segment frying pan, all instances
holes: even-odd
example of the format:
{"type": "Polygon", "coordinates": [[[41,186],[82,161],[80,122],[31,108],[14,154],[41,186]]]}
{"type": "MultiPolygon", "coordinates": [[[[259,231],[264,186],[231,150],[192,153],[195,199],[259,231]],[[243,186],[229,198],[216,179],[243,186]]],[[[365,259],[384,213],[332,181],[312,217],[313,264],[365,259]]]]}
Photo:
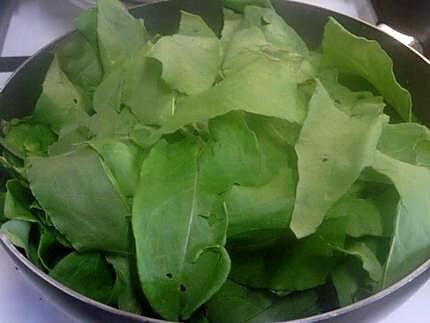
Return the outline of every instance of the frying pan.
{"type": "MultiPolygon", "coordinates": [[[[292,1],[274,0],[273,4],[278,13],[301,35],[311,48],[317,48],[321,42],[324,26],[330,16],[334,17],[353,33],[378,41],[393,59],[395,72],[401,84],[411,92],[414,104],[414,113],[425,124],[430,127],[430,62],[417,52],[365,22],[324,9],[292,1]]],[[[35,267],[4,236],[0,235],[1,243],[20,271],[50,299],[64,310],[80,321],[87,322],[123,322],[162,322],[162,321],[121,311],[89,299],[63,286],[35,267]]],[[[319,322],[323,321],[336,322],[373,322],[386,315],[405,300],[425,282],[430,278],[430,258],[411,273],[398,282],[374,295],[352,305],[315,316],[299,320],[299,322],[319,322]]],[[[8,119],[30,114],[41,91],[43,79],[52,59],[54,46],[75,36],[72,32],[54,42],[41,50],[22,64],[10,79],[0,94],[0,119],[8,119]]],[[[179,22],[179,10],[184,9],[200,15],[218,33],[222,27],[222,21],[219,13],[221,9],[220,1],[176,0],[151,0],[131,11],[134,16],[144,18],[147,28],[152,31],[167,34],[175,31],[179,22]]]]}

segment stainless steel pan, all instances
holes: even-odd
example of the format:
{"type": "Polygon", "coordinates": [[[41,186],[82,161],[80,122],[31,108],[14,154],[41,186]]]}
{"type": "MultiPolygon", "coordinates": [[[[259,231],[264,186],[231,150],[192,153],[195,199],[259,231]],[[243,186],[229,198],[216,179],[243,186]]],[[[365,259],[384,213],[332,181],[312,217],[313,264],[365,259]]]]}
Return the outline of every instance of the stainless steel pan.
{"type": "MultiPolygon", "coordinates": [[[[280,15],[286,19],[289,24],[297,30],[311,48],[316,48],[320,43],[324,26],[329,16],[333,16],[354,33],[378,41],[393,59],[396,74],[399,80],[412,94],[415,115],[430,127],[430,62],[420,54],[369,24],[328,10],[290,1],[276,0],[272,3],[280,15]]],[[[81,321],[90,322],[160,322],[159,320],[127,313],[91,300],[63,286],[39,270],[26,259],[4,236],[0,236],[1,243],[20,271],[25,275],[53,301],[81,321]]],[[[72,33],[65,36],[38,52],[19,67],[0,94],[0,119],[19,117],[30,114],[41,91],[42,83],[52,57],[52,52],[55,45],[72,37],[72,33]]],[[[316,316],[300,320],[304,322],[329,321],[374,322],[378,317],[382,317],[401,303],[430,277],[430,261],[429,259],[401,281],[370,297],[352,305],[316,316]]],[[[135,16],[144,18],[148,29],[162,33],[172,33],[179,23],[179,10],[183,8],[201,15],[215,30],[220,31],[222,23],[216,13],[221,9],[217,1],[195,1],[186,0],[164,1],[150,0],[145,4],[132,10],[135,16]]]]}

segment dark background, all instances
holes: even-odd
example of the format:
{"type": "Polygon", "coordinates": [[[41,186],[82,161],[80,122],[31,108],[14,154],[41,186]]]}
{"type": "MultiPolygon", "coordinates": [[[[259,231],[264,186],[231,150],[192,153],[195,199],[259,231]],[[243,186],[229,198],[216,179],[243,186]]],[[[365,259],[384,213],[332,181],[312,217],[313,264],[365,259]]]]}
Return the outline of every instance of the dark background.
{"type": "Polygon", "coordinates": [[[380,23],[384,23],[397,30],[406,34],[413,36],[420,41],[424,48],[425,55],[430,58],[430,0],[372,0],[374,6],[380,23]]]}

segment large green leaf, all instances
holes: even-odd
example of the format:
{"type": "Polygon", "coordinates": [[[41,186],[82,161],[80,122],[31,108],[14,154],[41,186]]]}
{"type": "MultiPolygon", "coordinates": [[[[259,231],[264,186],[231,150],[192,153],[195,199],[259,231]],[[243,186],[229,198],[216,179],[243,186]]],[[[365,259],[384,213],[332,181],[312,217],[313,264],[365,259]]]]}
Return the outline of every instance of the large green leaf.
{"type": "Polygon", "coordinates": [[[143,22],[131,16],[123,4],[116,0],[99,0],[97,4],[97,31],[98,47],[105,76],[112,72],[116,66],[120,66],[125,61],[133,54],[144,46],[146,41],[146,31],[143,22]]]}
{"type": "Polygon", "coordinates": [[[208,27],[200,16],[193,15],[185,12],[181,12],[181,20],[178,33],[170,36],[165,36],[158,40],[148,53],[149,56],[158,59],[162,64],[162,78],[173,88],[185,94],[194,94],[205,91],[213,85],[218,74],[221,61],[221,49],[220,42],[212,30],[208,27]],[[173,61],[171,52],[175,52],[175,58],[173,61]]]}
{"type": "Polygon", "coordinates": [[[87,297],[103,303],[111,303],[111,293],[113,286],[113,274],[109,265],[101,254],[97,253],[87,253],[79,254],[75,252],[72,252],[57,263],[53,269],[49,272],[50,276],[64,285],[87,297]]]}
{"type": "Polygon", "coordinates": [[[139,181],[140,171],[144,157],[144,153],[142,149],[132,142],[128,140],[110,139],[100,139],[91,142],[90,145],[99,153],[105,164],[110,170],[113,176],[117,181],[122,194],[126,197],[131,198],[134,194],[139,181]]]}
{"type": "Polygon", "coordinates": [[[129,244],[127,217],[131,213],[123,198],[117,190],[107,173],[107,169],[101,161],[97,153],[90,148],[84,146],[72,152],[47,158],[31,158],[28,173],[31,189],[36,198],[43,208],[47,212],[56,228],[70,241],[75,249],[79,251],[94,250],[127,253],[129,244]]]}
{"type": "Polygon", "coordinates": [[[335,66],[342,72],[355,74],[369,81],[379,92],[396,110],[404,120],[410,121],[412,114],[411,109],[412,103],[410,93],[399,84],[396,79],[393,70],[393,64],[391,59],[376,41],[356,36],[348,31],[334,19],[331,17],[325,28],[324,38],[322,42],[323,54],[323,58],[335,66]]]}
{"type": "Polygon", "coordinates": [[[295,148],[298,156],[298,168],[299,178],[296,195],[296,200],[290,227],[299,239],[313,233],[323,220],[327,212],[340,197],[347,192],[350,187],[357,179],[364,168],[371,165],[381,131],[386,119],[379,111],[370,111],[366,114],[355,117],[349,116],[336,108],[333,102],[323,87],[319,83],[309,105],[309,111],[295,148]]]}
{"type": "Polygon", "coordinates": [[[225,8],[223,11],[224,18],[224,22],[223,29],[221,35],[221,43],[224,50],[228,45],[231,38],[238,30],[241,22],[242,16],[238,14],[231,10],[225,8]]]}
{"type": "Polygon", "coordinates": [[[86,124],[77,125],[74,129],[60,135],[57,141],[50,146],[48,154],[50,156],[57,155],[69,152],[75,150],[78,146],[83,144],[89,141],[92,135],[89,130],[86,124]]]}
{"type": "Polygon", "coordinates": [[[98,13],[96,7],[88,10],[84,11],[78,16],[76,17],[74,22],[76,28],[89,43],[93,48],[96,53],[98,53],[97,25],[97,17],[98,13]]]}
{"type": "Polygon", "coordinates": [[[234,110],[238,110],[276,117],[297,123],[302,123],[305,116],[305,111],[298,102],[297,85],[294,73],[296,62],[289,64],[262,57],[233,75],[232,75],[205,92],[178,100],[173,115],[163,125],[160,131],[166,133],[173,132],[187,124],[204,121],[234,110]]]}
{"type": "Polygon", "coordinates": [[[368,200],[351,197],[347,197],[340,200],[327,214],[327,218],[346,217],[347,219],[347,234],[352,237],[373,236],[383,236],[383,218],[375,204],[368,200]]]}
{"type": "Polygon", "coordinates": [[[385,269],[383,285],[388,286],[397,281],[428,259],[430,247],[430,170],[423,167],[414,166],[404,162],[399,161],[381,153],[377,153],[373,167],[377,171],[386,176],[392,181],[400,195],[391,246],[385,269]]]}
{"type": "Polygon", "coordinates": [[[269,289],[282,292],[300,291],[319,286],[325,283],[328,275],[337,263],[337,259],[333,250],[334,246],[343,247],[344,243],[346,227],[346,221],[342,218],[326,220],[320,227],[316,233],[303,239],[298,240],[293,237],[282,239],[275,245],[268,248],[253,250],[245,250],[231,251],[232,266],[231,279],[241,284],[251,287],[269,289]]]}
{"type": "Polygon", "coordinates": [[[134,199],[132,223],[136,244],[137,265],[141,284],[144,292],[153,309],[163,317],[170,320],[187,319],[197,308],[208,300],[222,285],[227,277],[230,267],[230,261],[224,246],[227,227],[227,218],[221,205],[217,201],[217,193],[207,189],[199,163],[200,150],[198,146],[184,142],[169,145],[161,142],[151,152],[143,164],[140,183],[134,199]]]}
{"type": "Polygon", "coordinates": [[[224,195],[229,217],[228,235],[229,239],[237,239],[241,240],[246,239],[247,243],[250,243],[251,236],[257,238],[262,235],[261,240],[265,240],[266,236],[263,233],[280,232],[285,231],[288,227],[290,222],[292,209],[294,204],[295,186],[295,179],[294,172],[290,169],[283,169],[266,184],[258,187],[235,185],[224,195]]]}
{"type": "Polygon", "coordinates": [[[305,57],[309,54],[306,44],[292,28],[271,8],[263,8],[255,6],[247,6],[245,8],[241,28],[248,28],[254,26],[258,26],[264,34],[266,40],[277,47],[287,51],[301,55],[305,57]]]}
{"type": "Polygon", "coordinates": [[[55,51],[59,61],[62,70],[72,83],[79,88],[84,95],[87,112],[92,112],[92,98],[95,90],[102,78],[102,69],[99,61],[98,54],[87,40],[81,35],[76,33],[56,47],[55,51]]]}
{"type": "Polygon", "coordinates": [[[129,138],[134,128],[138,123],[138,121],[134,115],[127,109],[122,109],[119,114],[113,110],[108,110],[97,113],[90,118],[88,122],[88,128],[89,134],[97,139],[112,138],[129,138]]]}
{"type": "Polygon", "coordinates": [[[107,76],[97,89],[94,95],[94,109],[99,113],[109,113],[113,110],[120,114],[127,109],[142,123],[154,125],[161,125],[163,120],[167,119],[174,113],[175,101],[174,95],[171,89],[160,79],[161,73],[161,64],[154,59],[145,57],[145,50],[141,50],[107,76]]]}
{"type": "Polygon", "coordinates": [[[294,146],[299,136],[300,129],[301,129],[300,125],[277,118],[264,116],[255,114],[246,114],[245,118],[249,127],[255,134],[259,143],[260,149],[262,151],[265,163],[273,175],[282,168],[287,167],[296,168],[296,155],[294,151],[294,146]]]}
{"type": "Polygon", "coordinates": [[[252,27],[236,32],[231,35],[224,55],[222,69],[224,75],[227,76],[242,69],[248,65],[253,63],[262,53],[262,49],[270,46],[266,41],[263,33],[258,27],[252,27]]]}
{"type": "Polygon", "coordinates": [[[259,143],[254,132],[250,130],[243,116],[238,112],[232,112],[225,115],[210,120],[208,125],[210,137],[207,147],[202,155],[201,161],[202,165],[201,170],[205,176],[206,184],[213,191],[220,194],[228,189],[234,184],[245,185],[254,185],[263,184],[267,177],[264,162],[259,143]]]}
{"type": "Polygon", "coordinates": [[[64,128],[69,128],[87,118],[85,99],[83,97],[80,91],[74,86],[61,69],[59,63],[58,58],[55,56],[50,66],[43,84],[43,91],[36,104],[34,112],[32,117],[34,121],[50,126],[57,134],[64,128]]]}
{"type": "Polygon", "coordinates": [[[317,304],[318,295],[312,291],[291,294],[283,297],[277,296],[267,291],[252,290],[228,280],[223,286],[211,299],[206,306],[207,317],[210,322],[225,323],[243,323],[247,322],[258,323],[272,322],[277,321],[292,320],[317,314],[320,310],[317,304]]]}

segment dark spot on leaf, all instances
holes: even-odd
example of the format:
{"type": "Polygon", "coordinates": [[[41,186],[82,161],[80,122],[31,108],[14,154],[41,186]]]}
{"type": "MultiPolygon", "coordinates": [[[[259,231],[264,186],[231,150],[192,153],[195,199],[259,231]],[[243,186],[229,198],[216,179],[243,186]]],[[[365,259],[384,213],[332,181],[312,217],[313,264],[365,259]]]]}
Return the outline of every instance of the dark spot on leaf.
{"type": "Polygon", "coordinates": [[[74,104],[77,104],[78,102],[78,101],[75,97],[73,100],[74,104]]]}
{"type": "Polygon", "coordinates": [[[241,184],[236,182],[232,184],[236,186],[241,186],[241,184]]]}
{"type": "Polygon", "coordinates": [[[260,22],[261,25],[264,26],[270,24],[269,20],[268,22],[264,17],[261,17],[260,22]]]}
{"type": "Polygon", "coordinates": [[[340,100],[336,99],[333,101],[337,104],[340,104],[341,103],[340,100]]]}
{"type": "Polygon", "coordinates": [[[174,276],[170,273],[167,273],[166,276],[167,278],[172,279],[173,277],[174,276]]]}
{"type": "Polygon", "coordinates": [[[320,160],[325,163],[326,162],[328,161],[328,158],[326,157],[324,157],[320,160]]]}
{"type": "Polygon", "coordinates": [[[186,288],[185,285],[181,284],[180,287],[180,291],[182,292],[186,292],[186,288]]]}

